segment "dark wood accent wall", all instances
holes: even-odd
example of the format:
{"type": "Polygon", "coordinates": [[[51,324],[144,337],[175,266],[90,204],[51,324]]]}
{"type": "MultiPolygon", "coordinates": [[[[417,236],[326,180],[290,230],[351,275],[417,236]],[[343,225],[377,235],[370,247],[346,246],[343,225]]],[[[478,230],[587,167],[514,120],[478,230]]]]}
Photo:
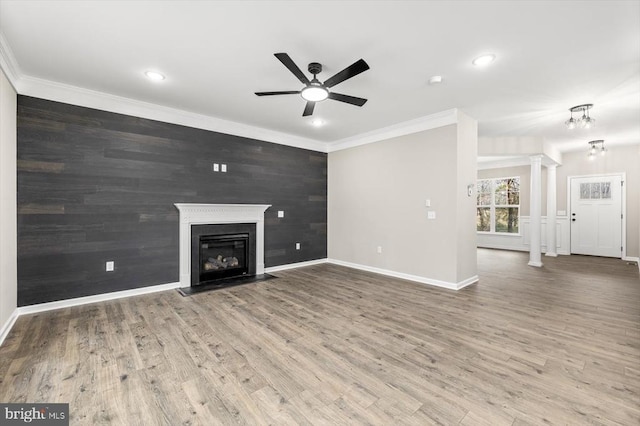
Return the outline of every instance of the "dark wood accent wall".
{"type": "Polygon", "coordinates": [[[178,211],[173,203],[228,203],[273,204],[265,213],[265,263],[267,267],[327,257],[327,156],[323,153],[225,134],[23,96],[18,96],[18,305],[22,306],[179,281],[178,211]],[[211,171],[213,162],[228,165],[227,173],[211,171]],[[105,261],[115,260],[115,272],[105,272],[105,261]],[[285,218],[277,218],[277,210],[285,210],[285,218]],[[301,250],[295,250],[295,242],[301,242],[301,250]]]}

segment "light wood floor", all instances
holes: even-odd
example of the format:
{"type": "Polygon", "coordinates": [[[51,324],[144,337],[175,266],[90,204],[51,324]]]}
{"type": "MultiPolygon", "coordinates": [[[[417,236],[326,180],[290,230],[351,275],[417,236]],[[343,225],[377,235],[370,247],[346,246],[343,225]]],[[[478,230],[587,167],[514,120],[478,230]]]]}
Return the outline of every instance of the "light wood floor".
{"type": "Polygon", "coordinates": [[[480,284],[455,292],[335,266],[322,265],[277,273],[279,279],[186,297],[172,291],[21,317],[0,350],[0,402],[70,402],[71,424],[166,425],[263,424],[377,424],[514,425],[569,424],[640,425],[640,282],[637,268],[619,260],[573,256],[544,259],[544,269],[527,267],[527,253],[479,250],[480,284]]]}

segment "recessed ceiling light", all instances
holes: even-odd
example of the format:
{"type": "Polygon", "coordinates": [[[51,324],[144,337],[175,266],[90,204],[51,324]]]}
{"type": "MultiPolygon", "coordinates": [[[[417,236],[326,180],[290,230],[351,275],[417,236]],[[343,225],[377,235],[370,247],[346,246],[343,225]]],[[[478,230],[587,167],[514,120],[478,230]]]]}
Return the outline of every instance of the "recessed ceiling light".
{"type": "Polygon", "coordinates": [[[316,118],[312,120],[311,123],[314,127],[320,127],[324,125],[325,124],[324,120],[323,120],[319,118],[316,118]]]}
{"type": "Polygon", "coordinates": [[[495,59],[495,55],[493,54],[485,54],[474,59],[472,62],[474,66],[484,66],[488,65],[494,61],[495,59]]]}
{"type": "Polygon", "coordinates": [[[144,73],[146,77],[153,81],[161,81],[165,79],[165,76],[162,74],[158,72],[154,71],[147,71],[144,73]]]}
{"type": "Polygon", "coordinates": [[[431,85],[435,85],[441,83],[442,81],[442,76],[436,75],[437,76],[432,76],[429,80],[429,84],[431,85]]]}

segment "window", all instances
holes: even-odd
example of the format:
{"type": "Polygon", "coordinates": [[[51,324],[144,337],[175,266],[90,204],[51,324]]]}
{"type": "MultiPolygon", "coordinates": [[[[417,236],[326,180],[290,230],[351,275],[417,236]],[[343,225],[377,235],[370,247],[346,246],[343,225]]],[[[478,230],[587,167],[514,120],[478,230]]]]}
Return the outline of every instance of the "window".
{"type": "Polygon", "coordinates": [[[580,183],[580,199],[611,199],[611,182],[595,182],[593,183],[580,183]]]}
{"type": "Polygon", "coordinates": [[[478,180],[477,185],[477,232],[503,233],[519,233],[519,221],[520,177],[510,177],[508,178],[502,178],[478,180]]]}

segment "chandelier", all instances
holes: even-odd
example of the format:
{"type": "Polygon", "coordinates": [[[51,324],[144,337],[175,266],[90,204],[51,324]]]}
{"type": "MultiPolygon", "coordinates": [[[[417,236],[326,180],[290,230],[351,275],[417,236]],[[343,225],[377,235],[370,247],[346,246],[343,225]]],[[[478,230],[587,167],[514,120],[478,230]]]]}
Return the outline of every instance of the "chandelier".
{"type": "Polygon", "coordinates": [[[606,150],[604,146],[604,140],[594,140],[589,142],[588,141],[589,147],[588,156],[589,160],[594,160],[598,152],[599,152],[601,156],[605,156],[606,150]]]}
{"type": "Polygon", "coordinates": [[[595,120],[589,116],[589,111],[593,106],[593,104],[583,104],[570,108],[571,116],[569,120],[565,121],[565,125],[566,125],[568,129],[573,129],[577,127],[588,129],[595,125],[595,120]],[[582,112],[582,117],[575,119],[573,117],[573,112],[577,113],[582,112]]]}

